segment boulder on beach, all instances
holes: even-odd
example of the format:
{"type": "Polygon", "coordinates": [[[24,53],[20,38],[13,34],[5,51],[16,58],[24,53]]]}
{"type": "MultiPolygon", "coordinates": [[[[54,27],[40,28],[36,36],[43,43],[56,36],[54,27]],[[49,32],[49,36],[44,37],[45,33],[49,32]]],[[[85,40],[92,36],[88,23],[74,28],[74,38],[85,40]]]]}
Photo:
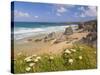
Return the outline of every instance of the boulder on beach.
{"type": "Polygon", "coordinates": [[[55,32],[51,32],[53,33],[50,33],[46,36],[45,36],[43,40],[44,40],[44,42],[52,40],[55,38],[55,32]]]}
{"type": "Polygon", "coordinates": [[[28,39],[27,41],[32,41],[32,39],[28,39]]]}
{"type": "Polygon", "coordinates": [[[55,39],[51,41],[51,45],[52,44],[56,43],[57,39],[55,39]]]}
{"type": "Polygon", "coordinates": [[[42,41],[42,39],[36,39],[33,41],[37,42],[42,41]]]}
{"type": "Polygon", "coordinates": [[[64,35],[69,35],[73,34],[73,30],[71,26],[69,27],[67,27],[64,32],[64,35]]]}
{"type": "Polygon", "coordinates": [[[85,23],[81,23],[79,24],[78,25],[78,29],[83,29],[85,27],[84,24],[85,23]]]}
{"type": "Polygon", "coordinates": [[[55,36],[55,32],[51,32],[53,33],[49,33],[47,37],[50,38],[54,38],[55,36]]]}

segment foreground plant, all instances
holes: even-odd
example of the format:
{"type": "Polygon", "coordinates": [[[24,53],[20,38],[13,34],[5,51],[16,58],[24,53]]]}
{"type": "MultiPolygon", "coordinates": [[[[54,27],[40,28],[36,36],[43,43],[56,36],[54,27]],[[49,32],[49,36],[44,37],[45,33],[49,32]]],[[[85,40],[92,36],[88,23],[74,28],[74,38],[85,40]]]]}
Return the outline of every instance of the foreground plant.
{"type": "Polygon", "coordinates": [[[80,46],[78,47],[79,46],[68,49],[64,49],[61,54],[57,55],[44,55],[46,54],[39,56],[41,55],[34,55],[36,54],[29,56],[23,56],[21,53],[20,57],[18,54],[18,58],[14,62],[15,69],[14,67],[16,73],[32,72],[41,72],[54,71],[58,71],[69,70],[84,69],[96,68],[96,55],[97,54],[93,53],[97,51],[93,48],[86,46],[80,46]]]}

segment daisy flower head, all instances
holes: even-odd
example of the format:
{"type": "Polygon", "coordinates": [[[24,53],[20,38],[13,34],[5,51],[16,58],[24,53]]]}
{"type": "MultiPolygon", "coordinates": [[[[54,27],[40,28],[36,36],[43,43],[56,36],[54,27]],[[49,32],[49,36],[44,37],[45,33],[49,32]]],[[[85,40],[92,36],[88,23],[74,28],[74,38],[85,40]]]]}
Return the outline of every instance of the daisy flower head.
{"type": "Polygon", "coordinates": [[[79,58],[81,61],[83,57],[81,56],[79,56],[79,58]]]}
{"type": "Polygon", "coordinates": [[[28,72],[32,69],[30,67],[26,67],[25,71],[26,70],[28,72]]]}
{"type": "Polygon", "coordinates": [[[69,49],[73,52],[76,52],[76,49],[69,49]]]}
{"type": "Polygon", "coordinates": [[[73,63],[73,59],[69,59],[68,61],[71,65],[73,63]]]}
{"type": "Polygon", "coordinates": [[[50,59],[53,60],[55,58],[52,56],[50,56],[50,59]]]}
{"type": "Polygon", "coordinates": [[[31,59],[33,57],[29,56],[24,59],[24,60],[31,59]]]}
{"type": "Polygon", "coordinates": [[[24,59],[26,62],[31,62],[33,60],[29,57],[28,57],[24,59]]]}
{"type": "Polygon", "coordinates": [[[35,64],[37,61],[38,63],[38,59],[34,59],[35,64]]]}
{"type": "Polygon", "coordinates": [[[41,60],[41,57],[39,56],[37,57],[36,58],[36,59],[41,60]]]}
{"type": "Polygon", "coordinates": [[[31,67],[35,65],[35,63],[30,63],[29,66],[31,67]]]}
{"type": "Polygon", "coordinates": [[[67,48],[64,52],[68,54],[71,54],[71,51],[68,49],[67,48]]]}

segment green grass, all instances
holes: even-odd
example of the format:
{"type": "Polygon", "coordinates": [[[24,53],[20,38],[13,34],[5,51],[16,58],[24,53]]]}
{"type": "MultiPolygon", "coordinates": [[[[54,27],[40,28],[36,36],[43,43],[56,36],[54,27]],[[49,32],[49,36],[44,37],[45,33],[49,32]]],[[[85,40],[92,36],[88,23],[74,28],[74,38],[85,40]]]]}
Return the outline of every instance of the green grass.
{"type": "MultiPolygon", "coordinates": [[[[36,57],[32,57],[32,60],[33,61],[28,62],[27,63],[24,59],[27,57],[23,55],[17,56],[16,60],[14,62],[14,73],[24,73],[39,72],[46,72],[55,71],[59,71],[74,70],[89,69],[93,69],[97,67],[96,52],[95,54],[96,50],[95,48],[88,47],[90,46],[82,45],[74,45],[73,48],[74,50],[75,48],[76,52],[69,51],[72,53],[70,54],[66,54],[64,50],[63,50],[61,54],[55,55],[48,55],[46,54],[40,55],[41,59],[37,62],[34,62],[33,59],[37,58],[36,57]],[[35,63],[35,65],[29,68],[32,68],[28,71],[26,71],[26,67],[29,67],[30,62],[31,63],[35,63]],[[73,60],[72,64],[67,60],[72,59],[73,59],[73,60]],[[82,56],[82,58],[80,61],[79,56],[82,56]],[[54,58],[52,59],[50,59],[51,56],[54,58]]],[[[68,50],[70,50],[69,48],[68,50]]]]}

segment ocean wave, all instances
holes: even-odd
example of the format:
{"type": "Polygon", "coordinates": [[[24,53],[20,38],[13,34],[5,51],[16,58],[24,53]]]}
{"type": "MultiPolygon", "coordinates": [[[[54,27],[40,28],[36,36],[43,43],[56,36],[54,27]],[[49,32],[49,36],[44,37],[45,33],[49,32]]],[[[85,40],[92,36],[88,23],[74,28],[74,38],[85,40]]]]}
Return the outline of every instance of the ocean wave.
{"type": "Polygon", "coordinates": [[[15,34],[21,34],[33,32],[39,32],[44,30],[40,28],[15,28],[14,33],[15,34]]]}
{"type": "Polygon", "coordinates": [[[22,27],[14,28],[14,36],[15,40],[17,40],[22,39],[27,37],[39,35],[39,34],[43,34],[47,33],[47,34],[52,32],[63,31],[64,31],[66,27],[70,27],[68,26],[49,26],[51,27],[46,27],[42,28],[44,27],[40,28],[26,28],[22,27]]]}

